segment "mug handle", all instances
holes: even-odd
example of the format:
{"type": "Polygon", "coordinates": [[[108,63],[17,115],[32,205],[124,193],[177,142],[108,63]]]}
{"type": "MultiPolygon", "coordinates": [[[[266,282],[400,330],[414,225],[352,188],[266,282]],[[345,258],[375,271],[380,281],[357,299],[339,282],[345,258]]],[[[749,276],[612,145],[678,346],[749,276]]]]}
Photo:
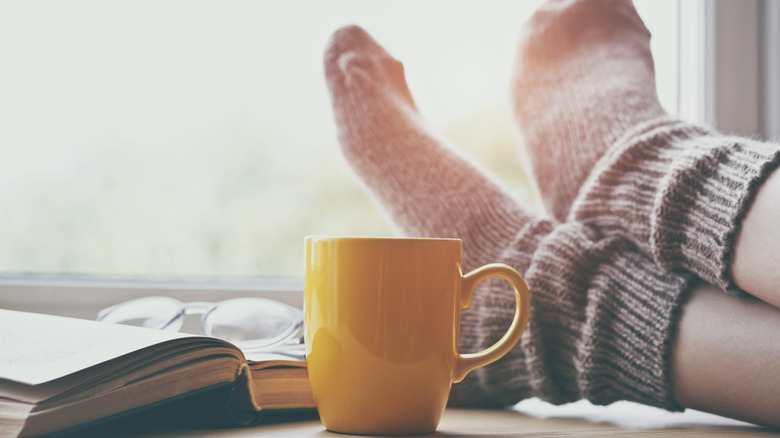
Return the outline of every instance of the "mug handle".
{"type": "Polygon", "coordinates": [[[460,308],[464,309],[470,306],[476,284],[490,277],[499,277],[509,282],[515,292],[516,306],[514,317],[509,329],[502,338],[490,347],[480,352],[465,354],[457,354],[457,360],[452,379],[456,383],[462,381],[469,372],[475,369],[489,364],[496,361],[510,351],[519,341],[528,321],[530,312],[530,299],[527,284],[521,275],[508,265],[495,263],[485,265],[470,272],[462,277],[462,286],[460,300],[460,308]]]}

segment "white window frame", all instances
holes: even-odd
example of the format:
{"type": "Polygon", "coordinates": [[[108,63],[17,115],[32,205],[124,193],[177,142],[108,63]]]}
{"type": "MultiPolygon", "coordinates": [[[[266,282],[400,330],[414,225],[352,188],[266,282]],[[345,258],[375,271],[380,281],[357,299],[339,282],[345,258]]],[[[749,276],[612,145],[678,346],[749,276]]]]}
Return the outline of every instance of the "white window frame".
{"type": "Polygon", "coordinates": [[[761,118],[762,134],[765,139],[775,139],[780,138],[780,1],[762,0],[760,12],[761,26],[761,53],[762,58],[761,71],[762,75],[760,84],[762,88],[762,113],[761,118]]]}
{"type": "MultiPolygon", "coordinates": [[[[685,0],[678,2],[680,34],[679,60],[698,59],[695,63],[681,63],[678,79],[678,112],[682,118],[715,126],[725,132],[768,138],[780,136],[780,2],[773,0],[685,0]]],[[[107,279],[86,277],[26,275],[0,276],[0,308],[55,314],[93,319],[100,309],[124,300],[148,295],[164,295],[190,301],[198,300],[213,301],[242,296],[259,296],[275,299],[301,308],[303,283],[302,279],[211,279],[199,280],[107,279]]]]}
{"type": "Polygon", "coordinates": [[[680,60],[697,59],[695,63],[681,63],[679,86],[679,114],[684,119],[713,126],[723,133],[770,139],[780,136],[780,3],[775,0],[686,0],[678,3],[680,14],[680,60]]]}
{"type": "Polygon", "coordinates": [[[301,308],[303,303],[303,279],[262,278],[258,279],[208,279],[196,280],[178,279],[164,280],[142,279],[107,279],[87,277],[26,275],[24,276],[0,276],[0,308],[6,309],[66,316],[88,319],[94,319],[100,310],[116,303],[135,298],[159,295],[172,297],[184,301],[219,301],[231,298],[254,296],[274,299],[301,308]]]}

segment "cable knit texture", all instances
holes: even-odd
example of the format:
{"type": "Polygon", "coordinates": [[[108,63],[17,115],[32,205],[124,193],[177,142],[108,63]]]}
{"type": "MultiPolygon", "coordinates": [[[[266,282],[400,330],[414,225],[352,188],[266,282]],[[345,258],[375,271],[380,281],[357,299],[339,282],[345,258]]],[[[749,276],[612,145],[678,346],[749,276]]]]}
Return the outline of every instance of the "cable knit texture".
{"type": "MultiPolygon", "coordinates": [[[[453,389],[452,403],[485,406],[507,405],[534,395],[558,404],[585,398],[601,405],[617,400],[631,400],[671,409],[680,409],[671,399],[670,352],[678,314],[690,278],[663,272],[629,240],[614,236],[603,236],[596,228],[573,223],[562,224],[538,218],[523,209],[493,177],[431,133],[417,111],[403,77],[403,67],[358,26],[339,29],[329,41],[325,55],[325,72],[344,156],[403,235],[462,238],[464,242],[464,266],[466,270],[491,262],[505,262],[524,274],[531,292],[531,319],[520,344],[499,362],[475,371],[453,389]]],[[[485,348],[506,331],[513,316],[514,294],[502,280],[483,281],[467,310],[462,312],[460,348],[464,351],[485,348]]]]}
{"type": "Polygon", "coordinates": [[[686,270],[725,290],[740,293],[730,276],[729,269],[740,224],[751,204],[759,187],[780,162],[780,145],[721,135],[708,129],[663,116],[641,124],[625,134],[597,163],[573,204],[570,219],[595,226],[607,234],[625,235],[634,240],[642,251],[652,255],[657,263],[668,270],[686,270]]]}

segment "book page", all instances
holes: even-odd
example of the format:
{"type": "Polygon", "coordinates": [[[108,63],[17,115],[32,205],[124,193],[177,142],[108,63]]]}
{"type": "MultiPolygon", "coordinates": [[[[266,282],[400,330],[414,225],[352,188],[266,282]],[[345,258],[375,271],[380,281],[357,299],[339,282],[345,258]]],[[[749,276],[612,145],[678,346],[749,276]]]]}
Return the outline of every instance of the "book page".
{"type": "Polygon", "coordinates": [[[280,354],[272,352],[254,352],[246,354],[246,359],[253,368],[257,365],[261,368],[283,365],[284,366],[305,367],[305,359],[301,357],[297,357],[284,354],[280,354]]]}
{"type": "Polygon", "coordinates": [[[119,356],[156,344],[175,339],[194,336],[186,334],[63,317],[5,310],[0,309],[0,378],[30,385],[39,384],[59,378],[119,356]]]}

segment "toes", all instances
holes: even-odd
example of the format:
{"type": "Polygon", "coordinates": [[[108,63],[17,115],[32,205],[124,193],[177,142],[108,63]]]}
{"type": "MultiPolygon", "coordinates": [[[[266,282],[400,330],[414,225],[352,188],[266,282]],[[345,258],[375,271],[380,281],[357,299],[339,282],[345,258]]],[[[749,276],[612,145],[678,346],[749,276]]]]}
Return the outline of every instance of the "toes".
{"type": "Polygon", "coordinates": [[[394,93],[404,98],[409,103],[414,103],[406,83],[403,64],[394,58],[367,32],[361,27],[354,25],[349,25],[338,29],[333,33],[326,46],[324,60],[325,71],[332,88],[335,84],[331,81],[337,81],[348,87],[359,87],[365,90],[389,88],[394,93]]]}
{"type": "Polygon", "coordinates": [[[324,61],[326,73],[330,75],[341,75],[345,76],[368,75],[380,73],[382,68],[382,64],[389,64],[389,61],[396,61],[361,27],[354,25],[349,25],[338,29],[333,34],[326,45],[324,61]]]}
{"type": "Polygon", "coordinates": [[[592,47],[594,41],[634,36],[648,41],[650,35],[630,0],[548,0],[537,10],[524,27],[521,42],[524,49],[543,56],[550,51],[572,50],[577,47],[592,47]]]}
{"type": "Polygon", "coordinates": [[[389,54],[373,39],[369,33],[359,26],[355,25],[348,25],[340,28],[335,31],[330,38],[326,46],[325,54],[326,64],[331,60],[336,60],[341,56],[348,53],[367,55],[383,54],[389,57],[389,54]]]}

